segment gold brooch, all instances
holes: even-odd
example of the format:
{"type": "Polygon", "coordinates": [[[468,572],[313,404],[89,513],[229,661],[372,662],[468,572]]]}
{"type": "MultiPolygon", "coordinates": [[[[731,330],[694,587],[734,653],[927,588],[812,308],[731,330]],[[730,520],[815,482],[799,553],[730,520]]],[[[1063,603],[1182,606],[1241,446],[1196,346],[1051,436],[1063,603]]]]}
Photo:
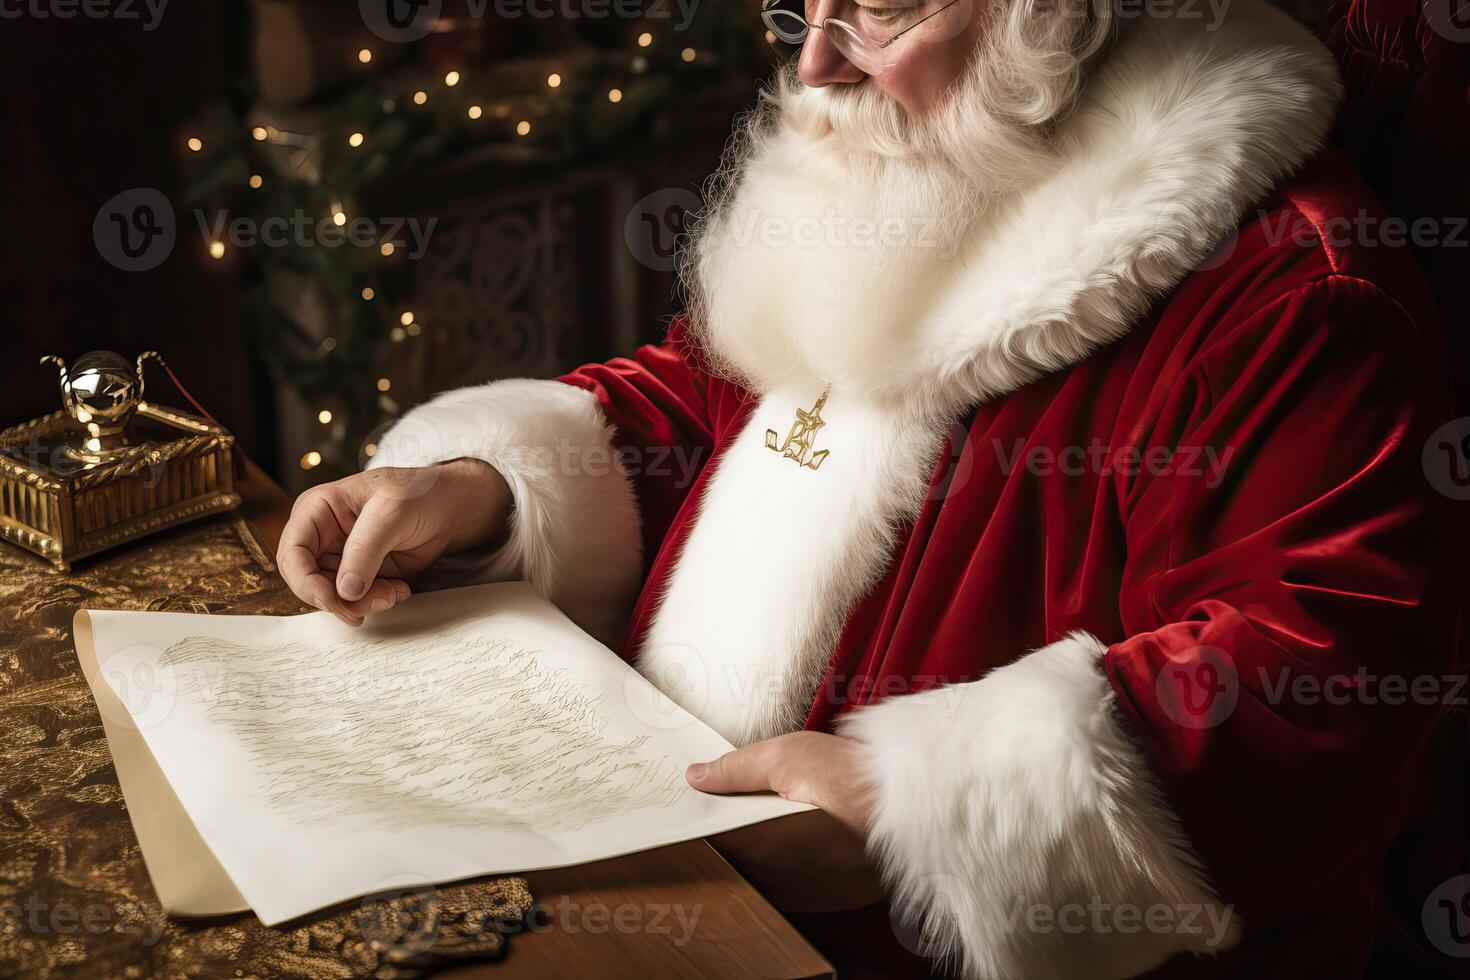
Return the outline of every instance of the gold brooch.
{"type": "Polygon", "coordinates": [[[796,418],[784,441],[778,447],[777,443],[778,435],[774,429],[766,429],[765,444],[767,448],[795,461],[801,466],[816,470],[829,454],[829,450],[813,451],[813,445],[818,431],[826,424],[820,415],[831,389],[830,383],[810,410],[796,408],[796,418]]]}

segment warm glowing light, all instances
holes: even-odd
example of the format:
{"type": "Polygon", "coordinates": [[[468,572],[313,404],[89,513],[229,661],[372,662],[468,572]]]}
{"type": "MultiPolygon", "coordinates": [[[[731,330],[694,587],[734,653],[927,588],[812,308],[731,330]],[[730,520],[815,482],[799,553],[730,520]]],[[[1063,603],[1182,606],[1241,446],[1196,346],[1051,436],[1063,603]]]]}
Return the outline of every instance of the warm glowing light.
{"type": "Polygon", "coordinates": [[[406,311],[400,315],[400,323],[406,326],[414,321],[414,313],[411,311],[406,311]]]}
{"type": "Polygon", "coordinates": [[[253,174],[249,179],[249,186],[253,189],[260,189],[263,185],[263,179],[261,175],[257,174],[253,174]]]}
{"type": "Polygon", "coordinates": [[[347,223],[347,219],[345,213],[339,210],[333,214],[333,221],[336,226],[341,227],[347,223]]]}
{"type": "Polygon", "coordinates": [[[552,73],[547,76],[546,83],[548,87],[555,88],[560,86],[562,82],[562,77],[557,73],[552,73]]]}
{"type": "Polygon", "coordinates": [[[638,36],[637,42],[640,47],[649,47],[653,42],[653,35],[647,31],[638,36]]]}
{"type": "Polygon", "coordinates": [[[684,48],[681,52],[681,59],[685,62],[693,62],[696,57],[696,51],[692,48],[684,48]]]}
{"type": "Polygon", "coordinates": [[[483,114],[482,106],[477,105],[470,105],[467,110],[467,114],[470,119],[476,120],[480,119],[483,114]]]}
{"type": "Polygon", "coordinates": [[[774,33],[770,31],[766,31],[764,36],[767,43],[774,44],[776,40],[774,33]]]}
{"type": "Polygon", "coordinates": [[[622,100],[623,95],[622,90],[615,88],[609,90],[607,96],[609,101],[616,104],[622,100]]]}
{"type": "Polygon", "coordinates": [[[421,325],[416,322],[412,322],[407,325],[406,330],[407,334],[412,337],[418,336],[421,332],[421,325]]]}
{"type": "Polygon", "coordinates": [[[388,378],[384,377],[377,380],[377,390],[381,392],[388,392],[391,388],[391,382],[388,378]]]}
{"type": "Polygon", "coordinates": [[[531,130],[531,123],[525,119],[517,123],[516,131],[519,136],[525,136],[529,134],[531,130]]]}
{"type": "Polygon", "coordinates": [[[322,341],[319,348],[324,352],[330,352],[334,350],[336,346],[336,342],[334,338],[329,336],[322,341]]]}
{"type": "Polygon", "coordinates": [[[414,93],[413,98],[414,103],[418,105],[423,105],[427,102],[428,96],[426,91],[421,90],[414,93]]]}
{"type": "Polygon", "coordinates": [[[350,146],[354,147],[358,147],[363,144],[365,137],[361,132],[354,132],[349,137],[348,141],[350,146]]]}
{"type": "Polygon", "coordinates": [[[191,151],[200,152],[203,148],[203,144],[202,140],[196,137],[190,137],[187,142],[188,147],[191,151]]]}
{"type": "Polygon", "coordinates": [[[300,465],[302,469],[307,470],[313,469],[321,464],[322,458],[319,452],[314,450],[306,453],[301,457],[300,465]]]}
{"type": "Polygon", "coordinates": [[[268,137],[268,132],[265,127],[257,126],[251,130],[253,138],[257,141],[265,141],[268,137]]]}
{"type": "Polygon", "coordinates": [[[444,76],[444,84],[448,87],[454,87],[460,82],[461,76],[459,72],[451,70],[444,76]]]}
{"type": "Polygon", "coordinates": [[[318,413],[318,421],[322,424],[330,424],[333,418],[333,414],[330,410],[324,409],[318,413]]]}
{"type": "Polygon", "coordinates": [[[370,287],[364,287],[361,292],[362,299],[366,301],[371,301],[375,296],[375,291],[370,287]]]}
{"type": "Polygon", "coordinates": [[[403,327],[394,326],[390,332],[390,339],[395,343],[403,342],[407,335],[403,327]]]}
{"type": "Polygon", "coordinates": [[[395,250],[395,246],[393,242],[385,242],[381,245],[380,250],[381,254],[386,257],[392,255],[395,250]]]}
{"type": "Polygon", "coordinates": [[[373,55],[371,50],[367,48],[361,48],[357,55],[359,62],[363,64],[367,64],[371,62],[373,55]]]}
{"type": "Polygon", "coordinates": [[[219,241],[214,241],[209,244],[208,249],[209,253],[214,259],[218,260],[223,258],[225,254],[226,248],[223,242],[219,241]]]}
{"type": "Polygon", "coordinates": [[[367,443],[364,447],[363,453],[366,457],[371,458],[375,456],[378,448],[376,444],[372,443],[367,443]]]}

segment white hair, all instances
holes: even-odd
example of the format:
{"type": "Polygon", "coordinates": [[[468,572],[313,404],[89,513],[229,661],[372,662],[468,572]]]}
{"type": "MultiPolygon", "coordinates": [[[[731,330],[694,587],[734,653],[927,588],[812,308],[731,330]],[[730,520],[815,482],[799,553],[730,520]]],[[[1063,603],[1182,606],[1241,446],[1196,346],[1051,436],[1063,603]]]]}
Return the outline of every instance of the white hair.
{"type": "Polygon", "coordinates": [[[962,166],[986,138],[1032,143],[1065,115],[1078,99],[1089,66],[1110,43],[1118,22],[1112,0],[992,0],[967,72],[943,104],[925,118],[911,118],[893,99],[872,85],[832,85],[812,90],[800,82],[793,62],[778,72],[755,113],[747,121],[747,138],[756,143],[760,130],[779,124],[816,139],[830,134],[853,148],[886,157],[939,154],[962,166]]]}
{"type": "MultiPolygon", "coordinates": [[[[991,0],[967,69],[939,106],[923,116],[911,116],[890,96],[871,83],[808,88],[798,78],[794,64],[785,65],[736,129],[719,169],[706,187],[706,208],[698,218],[680,270],[695,337],[716,330],[726,337],[725,349],[763,341],[733,320],[746,320],[764,288],[806,292],[820,284],[888,279],[916,281],[933,270],[932,259],[955,244],[992,199],[1018,183],[1044,175],[1054,159],[1049,133],[1079,99],[1089,68],[1114,35],[1113,0],[991,0]],[[784,220],[836,212],[850,217],[924,224],[934,233],[927,245],[865,250],[772,248],[751,241],[738,230],[765,216],[784,220]],[[785,283],[774,287],[753,285],[753,281],[785,283]]],[[[804,295],[785,304],[792,312],[815,299],[804,295]]],[[[813,332],[826,317],[812,314],[805,329],[813,332]]],[[[868,319],[876,333],[881,318],[875,309],[868,319]]],[[[863,330],[851,322],[832,331],[863,330]]]]}

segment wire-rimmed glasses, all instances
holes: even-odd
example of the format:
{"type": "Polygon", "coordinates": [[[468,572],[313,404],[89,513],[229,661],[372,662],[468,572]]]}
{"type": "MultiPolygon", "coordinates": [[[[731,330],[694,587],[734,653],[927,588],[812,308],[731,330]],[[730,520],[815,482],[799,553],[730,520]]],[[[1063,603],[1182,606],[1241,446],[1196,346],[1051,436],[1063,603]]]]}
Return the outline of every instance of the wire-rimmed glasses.
{"type": "MultiPolygon", "coordinates": [[[[827,38],[844,58],[869,76],[879,74],[897,62],[898,53],[893,43],[960,0],[943,0],[934,9],[922,14],[885,38],[876,37],[841,19],[829,17],[814,23],[803,13],[791,8],[802,5],[801,0],[762,0],[761,19],[769,31],[787,44],[801,45],[812,27],[823,30],[827,38]]],[[[876,10],[918,10],[930,4],[920,3],[908,8],[870,8],[876,10]]]]}

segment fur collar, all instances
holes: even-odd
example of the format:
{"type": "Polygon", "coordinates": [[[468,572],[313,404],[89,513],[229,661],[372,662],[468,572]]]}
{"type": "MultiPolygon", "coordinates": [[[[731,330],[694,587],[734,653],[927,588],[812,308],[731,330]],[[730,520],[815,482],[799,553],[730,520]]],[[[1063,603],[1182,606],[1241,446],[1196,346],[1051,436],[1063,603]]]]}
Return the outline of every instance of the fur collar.
{"type": "MultiPolygon", "coordinates": [[[[806,337],[796,316],[753,316],[730,325],[739,338],[714,330],[701,338],[715,362],[728,365],[744,384],[763,395],[778,387],[824,385],[888,403],[906,403],[915,415],[951,415],[1075,363],[1122,334],[1231,232],[1246,209],[1310,157],[1327,134],[1342,89],[1332,57],[1307,30],[1260,0],[1240,0],[1218,24],[1175,16],[1147,17],[1129,26],[1107,59],[1096,69],[1077,108],[1058,131],[1058,161],[1045,175],[993,203],[965,233],[944,270],[901,295],[902,328],[866,334],[873,342],[834,344],[826,332],[806,337]]],[[[895,304],[874,302],[867,309],[892,309],[895,304]]]]}

